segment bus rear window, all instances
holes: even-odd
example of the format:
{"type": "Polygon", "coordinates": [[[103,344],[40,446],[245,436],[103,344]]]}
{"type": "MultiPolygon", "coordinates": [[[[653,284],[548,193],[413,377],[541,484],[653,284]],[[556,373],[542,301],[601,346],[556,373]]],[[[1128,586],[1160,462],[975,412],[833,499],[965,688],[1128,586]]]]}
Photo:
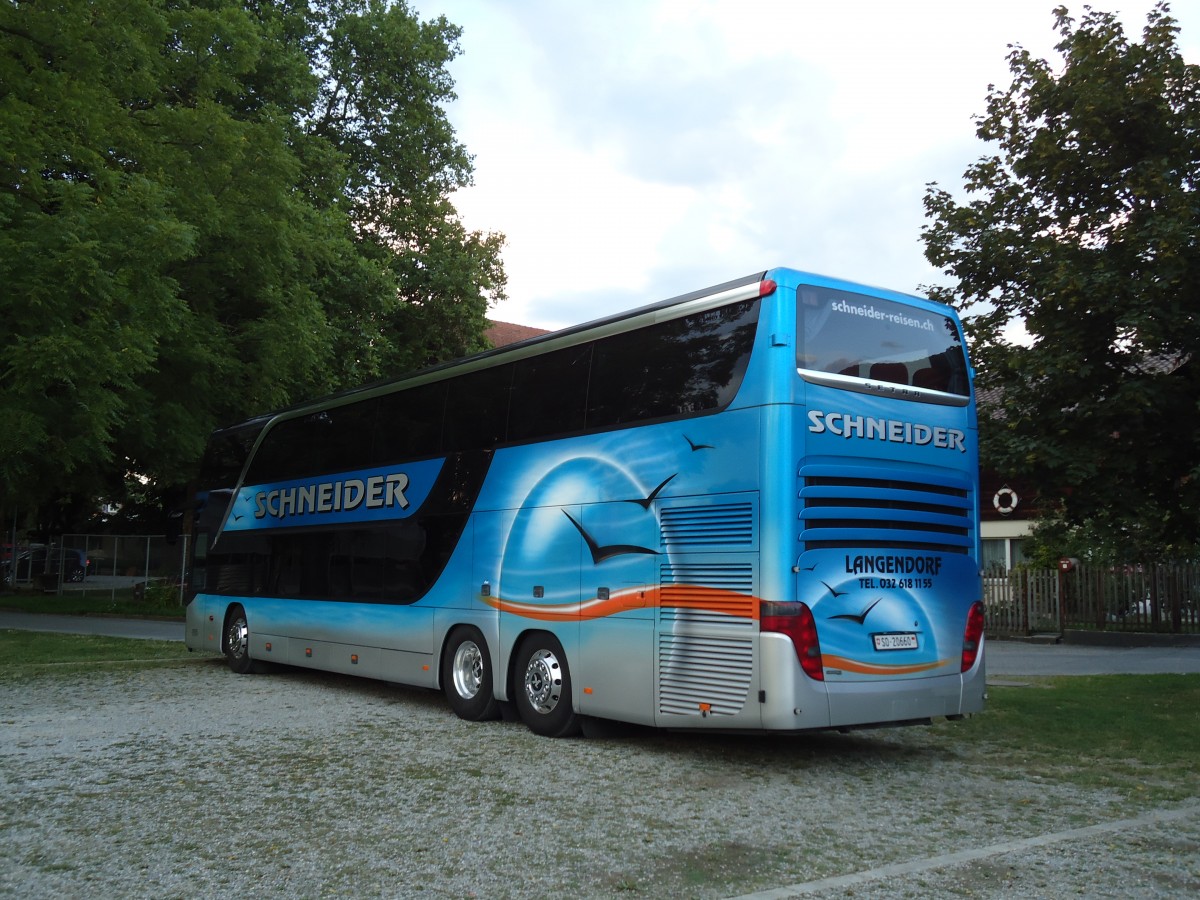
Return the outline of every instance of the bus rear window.
{"type": "Polygon", "coordinates": [[[961,337],[953,319],[938,313],[882,299],[828,288],[801,285],[797,290],[798,332],[797,367],[802,371],[899,384],[968,397],[970,389],[961,337]]]}

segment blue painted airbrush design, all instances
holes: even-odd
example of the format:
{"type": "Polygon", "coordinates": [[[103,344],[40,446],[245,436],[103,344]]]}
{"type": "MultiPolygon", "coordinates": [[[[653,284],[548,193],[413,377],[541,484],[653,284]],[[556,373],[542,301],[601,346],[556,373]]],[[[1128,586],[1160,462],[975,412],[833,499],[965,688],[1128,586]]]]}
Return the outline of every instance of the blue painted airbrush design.
{"type": "Polygon", "coordinates": [[[528,491],[520,503],[504,546],[500,584],[503,596],[528,599],[534,586],[542,586],[546,605],[586,602],[594,598],[595,584],[645,583],[646,558],[660,556],[659,528],[652,502],[643,507],[650,488],[616,459],[590,455],[556,462],[528,491]],[[591,591],[581,588],[581,573],[591,591]]]}
{"type": "Polygon", "coordinates": [[[898,676],[958,672],[962,635],[957,613],[963,599],[978,591],[975,562],[967,555],[896,552],[886,554],[889,560],[903,561],[899,569],[928,567],[925,574],[861,574],[853,556],[837,551],[812,551],[803,555],[797,597],[813,609],[827,667],[842,681],[868,681],[898,676]],[[874,635],[913,635],[914,646],[877,649],[873,642],[874,635]]]}

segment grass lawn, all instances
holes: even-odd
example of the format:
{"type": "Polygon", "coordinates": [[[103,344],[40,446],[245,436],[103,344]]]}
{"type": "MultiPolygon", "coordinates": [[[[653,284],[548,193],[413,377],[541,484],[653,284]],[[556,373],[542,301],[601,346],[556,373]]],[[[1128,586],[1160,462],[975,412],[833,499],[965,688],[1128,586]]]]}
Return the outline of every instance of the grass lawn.
{"type": "Polygon", "coordinates": [[[1024,777],[1063,781],[1090,787],[1111,787],[1131,796],[1148,796],[1175,800],[1200,796],[1200,768],[1195,764],[1200,747],[1200,674],[1160,674],[1038,678],[1021,687],[989,687],[986,711],[959,725],[962,733],[946,728],[944,736],[948,742],[966,741],[983,749],[998,766],[1014,768],[1024,777]]]}
{"type": "Polygon", "coordinates": [[[134,664],[141,665],[162,661],[196,659],[180,641],[139,640],[95,635],[74,635],[36,632],[7,629],[0,631],[0,675],[17,673],[26,674],[38,671],[59,671],[91,667],[101,664],[134,664]]]}
{"type": "Polygon", "coordinates": [[[152,585],[144,591],[136,591],[131,587],[110,590],[80,591],[64,591],[61,595],[49,594],[40,591],[26,590],[0,594],[0,608],[25,612],[73,615],[113,615],[118,616],[184,618],[184,610],[180,602],[177,588],[166,585],[152,585]]]}

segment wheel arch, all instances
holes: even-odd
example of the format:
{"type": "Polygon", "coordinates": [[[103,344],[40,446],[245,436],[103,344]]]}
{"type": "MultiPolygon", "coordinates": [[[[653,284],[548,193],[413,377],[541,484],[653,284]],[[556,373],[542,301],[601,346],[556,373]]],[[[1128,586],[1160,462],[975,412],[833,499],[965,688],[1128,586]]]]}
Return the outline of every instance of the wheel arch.
{"type": "MultiPolygon", "coordinates": [[[[462,631],[470,629],[480,634],[486,644],[488,640],[488,634],[474,622],[464,620],[457,621],[445,628],[437,651],[436,664],[435,686],[439,691],[444,689],[442,674],[447,658],[450,646],[456,635],[462,631]]],[[[493,650],[489,643],[488,650],[493,650]]]]}
{"type": "Polygon", "coordinates": [[[435,621],[434,645],[430,648],[435,670],[434,687],[439,690],[444,690],[442,671],[449,648],[456,634],[465,628],[473,628],[482,636],[492,662],[494,684],[499,690],[501,680],[506,679],[503,666],[509,661],[502,645],[498,616],[493,612],[483,615],[459,609],[439,611],[435,621]]]}
{"type": "MultiPolygon", "coordinates": [[[[578,631],[574,629],[558,629],[531,625],[518,632],[507,645],[503,675],[504,679],[503,698],[511,701],[523,680],[516,671],[520,646],[531,636],[546,635],[555,639],[561,647],[573,679],[577,676],[576,668],[579,655],[579,638],[578,631]]],[[[577,714],[580,710],[580,690],[572,691],[572,708],[577,714]]]]}
{"type": "Polygon", "coordinates": [[[508,701],[513,699],[518,686],[517,663],[518,651],[522,644],[529,636],[539,634],[547,634],[558,637],[554,632],[546,628],[532,627],[526,627],[515,635],[506,647],[506,651],[502,690],[503,695],[508,701]]]}

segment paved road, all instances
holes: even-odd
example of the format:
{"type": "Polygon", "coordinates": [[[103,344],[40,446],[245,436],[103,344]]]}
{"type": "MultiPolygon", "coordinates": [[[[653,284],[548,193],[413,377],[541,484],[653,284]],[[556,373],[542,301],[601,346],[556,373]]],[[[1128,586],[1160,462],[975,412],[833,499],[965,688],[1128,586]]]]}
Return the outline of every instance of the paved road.
{"type": "MultiPolygon", "coordinates": [[[[992,641],[987,644],[987,664],[989,677],[1006,677],[1068,675],[1183,673],[1200,673],[1200,647],[1136,647],[1126,648],[992,641]]],[[[0,611],[0,628],[65,633],[90,633],[131,638],[182,641],[184,637],[183,622],[75,616],[45,615],[0,611]]]]}
{"type": "Polygon", "coordinates": [[[0,611],[0,629],[6,629],[79,634],[98,634],[125,638],[180,641],[184,640],[184,625],[182,621],[169,621],[82,616],[53,615],[6,611],[0,611]]]}
{"type": "Polygon", "coordinates": [[[989,677],[1023,676],[1181,673],[1200,673],[1200,647],[1099,647],[1062,644],[1037,644],[1008,641],[992,641],[987,644],[987,668],[989,677]]]}

